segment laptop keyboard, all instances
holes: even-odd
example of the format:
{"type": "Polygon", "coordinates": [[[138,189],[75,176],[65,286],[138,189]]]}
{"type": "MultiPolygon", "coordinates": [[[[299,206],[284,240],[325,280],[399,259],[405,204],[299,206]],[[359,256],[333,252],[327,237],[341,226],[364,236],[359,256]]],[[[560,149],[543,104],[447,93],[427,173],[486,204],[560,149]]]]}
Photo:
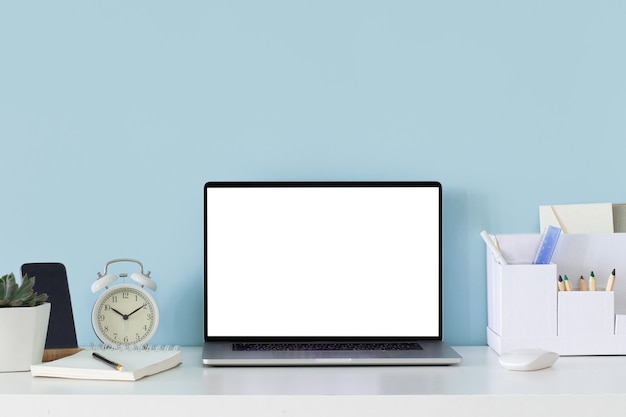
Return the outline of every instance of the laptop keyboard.
{"type": "Polygon", "coordinates": [[[364,343],[233,343],[233,351],[331,351],[370,350],[368,351],[379,350],[387,351],[394,350],[422,350],[422,347],[416,342],[397,342],[393,343],[385,342],[368,342],[364,343]]]}

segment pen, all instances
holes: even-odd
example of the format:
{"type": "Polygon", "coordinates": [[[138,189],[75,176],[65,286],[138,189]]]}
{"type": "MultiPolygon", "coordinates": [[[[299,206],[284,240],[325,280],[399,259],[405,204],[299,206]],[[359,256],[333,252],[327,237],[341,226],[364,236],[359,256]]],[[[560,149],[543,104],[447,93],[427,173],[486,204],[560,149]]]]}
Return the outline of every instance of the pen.
{"type": "Polygon", "coordinates": [[[590,275],[589,282],[589,291],[596,291],[596,279],[593,271],[592,270],[590,275]]]}
{"type": "Polygon", "coordinates": [[[562,276],[560,274],[558,277],[558,287],[559,291],[565,291],[565,287],[562,276]]]}
{"type": "Polygon", "coordinates": [[[614,286],[615,278],[615,270],[614,268],[610,276],[609,277],[606,288],[606,291],[612,291],[614,286]]]}
{"type": "Polygon", "coordinates": [[[587,290],[586,285],[586,283],[583,276],[581,274],[579,281],[579,291],[585,291],[587,290]]]}
{"type": "Polygon", "coordinates": [[[572,291],[572,287],[570,282],[566,274],[565,276],[564,274],[564,278],[563,278],[565,286],[566,291],[572,291]]]}
{"type": "Polygon", "coordinates": [[[103,362],[119,371],[123,371],[124,367],[120,364],[118,364],[114,362],[95,352],[92,353],[92,354],[94,358],[95,358],[103,362]]]}
{"type": "Polygon", "coordinates": [[[489,236],[487,232],[483,230],[480,234],[489,249],[499,264],[506,265],[507,263],[503,256],[501,252],[495,245],[491,238],[489,236]]]}

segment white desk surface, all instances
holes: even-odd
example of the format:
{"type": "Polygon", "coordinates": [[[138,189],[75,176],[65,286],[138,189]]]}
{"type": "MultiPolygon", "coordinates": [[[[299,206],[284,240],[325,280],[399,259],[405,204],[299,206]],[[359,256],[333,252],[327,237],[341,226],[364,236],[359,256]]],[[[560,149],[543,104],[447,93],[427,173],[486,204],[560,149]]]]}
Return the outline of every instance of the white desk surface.
{"type": "Polygon", "coordinates": [[[464,357],[461,365],[445,366],[394,367],[328,367],[214,368],[201,366],[201,347],[183,347],[183,363],[180,367],[134,382],[92,381],[32,377],[29,372],[13,373],[0,373],[0,400],[3,415],[42,416],[73,416],[150,415],[164,415],[206,408],[204,415],[223,416],[319,416],[383,416],[436,415],[527,416],[584,415],[623,416],[626,411],[626,356],[600,357],[561,357],[552,368],[534,372],[512,372],[499,367],[497,354],[486,346],[454,347],[464,357]]]}

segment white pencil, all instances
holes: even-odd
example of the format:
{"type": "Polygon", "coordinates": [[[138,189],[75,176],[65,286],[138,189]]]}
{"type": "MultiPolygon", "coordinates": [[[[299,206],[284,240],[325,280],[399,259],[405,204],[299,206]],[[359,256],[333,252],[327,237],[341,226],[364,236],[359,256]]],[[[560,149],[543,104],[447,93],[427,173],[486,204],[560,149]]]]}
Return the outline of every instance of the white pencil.
{"type": "Polygon", "coordinates": [[[500,250],[496,247],[494,243],[486,231],[483,230],[480,234],[489,249],[499,264],[506,265],[507,263],[502,254],[500,250]]]}

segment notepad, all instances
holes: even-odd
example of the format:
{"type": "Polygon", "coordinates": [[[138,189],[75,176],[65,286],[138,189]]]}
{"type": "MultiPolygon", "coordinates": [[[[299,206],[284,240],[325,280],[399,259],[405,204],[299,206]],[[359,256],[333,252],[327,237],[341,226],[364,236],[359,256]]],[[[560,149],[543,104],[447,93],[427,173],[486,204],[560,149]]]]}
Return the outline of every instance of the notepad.
{"type": "Polygon", "coordinates": [[[592,204],[575,204],[553,205],[539,206],[540,222],[540,230],[544,230],[549,226],[556,226],[562,229],[564,233],[582,234],[585,233],[614,233],[614,220],[613,205],[610,203],[594,203],[592,204]]]}
{"type": "Polygon", "coordinates": [[[175,367],[182,363],[181,351],[177,350],[115,350],[111,349],[97,350],[85,349],[73,355],[42,364],[31,365],[31,374],[35,377],[49,377],[75,379],[109,380],[128,381],[136,381],[147,376],[159,373],[175,367]],[[120,371],[93,357],[93,352],[97,352],[111,361],[122,365],[124,369],[120,371]]]}

